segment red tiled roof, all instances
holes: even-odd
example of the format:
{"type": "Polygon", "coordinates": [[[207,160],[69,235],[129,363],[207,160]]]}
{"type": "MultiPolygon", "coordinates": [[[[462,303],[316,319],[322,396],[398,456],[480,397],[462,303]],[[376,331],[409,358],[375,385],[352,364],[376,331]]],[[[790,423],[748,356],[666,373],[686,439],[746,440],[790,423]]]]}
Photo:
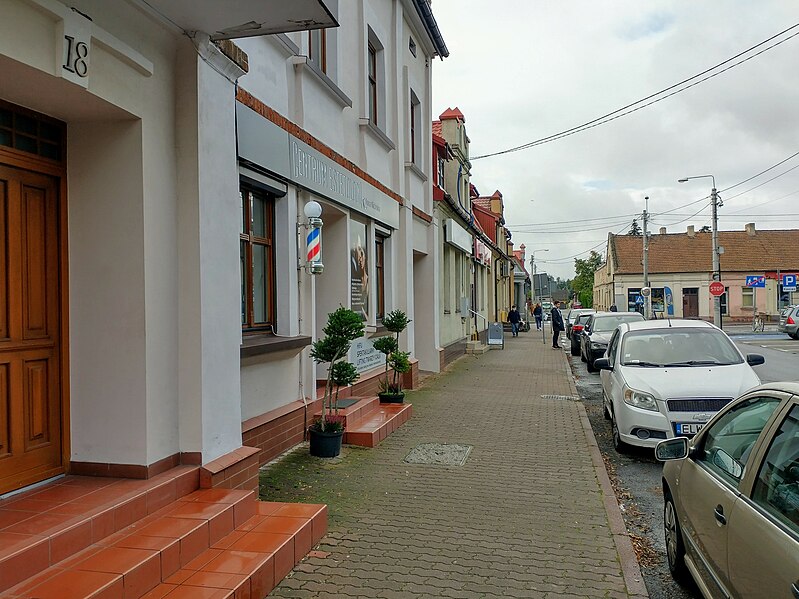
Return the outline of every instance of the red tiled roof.
{"type": "Polygon", "coordinates": [[[439,117],[440,120],[444,120],[457,119],[465,123],[465,118],[462,112],[456,107],[453,109],[449,108],[442,113],[439,117]]]}
{"type": "MultiPolygon", "coordinates": [[[[753,273],[782,270],[787,271],[799,270],[799,230],[763,230],[751,235],[745,231],[719,231],[719,246],[725,249],[720,258],[721,272],[749,272],[753,273]]],[[[650,239],[648,265],[650,273],[712,272],[712,237],[711,233],[697,233],[691,238],[687,233],[677,234],[652,234],[650,239]]],[[[615,235],[610,238],[609,250],[615,261],[615,272],[621,274],[642,273],[642,236],[615,235]]]]}
{"type": "Polygon", "coordinates": [[[434,136],[438,136],[440,137],[443,135],[442,130],[442,124],[440,120],[435,120],[437,121],[432,121],[432,132],[434,136]]]}
{"type": "Polygon", "coordinates": [[[482,197],[478,197],[472,199],[473,204],[475,204],[489,211],[491,206],[491,198],[482,197]]]}
{"type": "Polygon", "coordinates": [[[446,148],[446,142],[444,138],[440,136],[433,133],[432,138],[433,144],[438,146],[442,148],[446,148]]]}

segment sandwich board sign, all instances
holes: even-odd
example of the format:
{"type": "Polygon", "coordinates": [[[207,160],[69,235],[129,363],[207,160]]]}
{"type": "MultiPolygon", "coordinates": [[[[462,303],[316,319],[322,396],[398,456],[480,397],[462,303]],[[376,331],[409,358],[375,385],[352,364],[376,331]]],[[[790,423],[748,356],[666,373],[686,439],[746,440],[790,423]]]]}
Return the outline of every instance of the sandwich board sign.
{"type": "Polygon", "coordinates": [[[504,334],[503,327],[502,323],[495,322],[488,325],[488,345],[500,345],[504,350],[504,334]]]}

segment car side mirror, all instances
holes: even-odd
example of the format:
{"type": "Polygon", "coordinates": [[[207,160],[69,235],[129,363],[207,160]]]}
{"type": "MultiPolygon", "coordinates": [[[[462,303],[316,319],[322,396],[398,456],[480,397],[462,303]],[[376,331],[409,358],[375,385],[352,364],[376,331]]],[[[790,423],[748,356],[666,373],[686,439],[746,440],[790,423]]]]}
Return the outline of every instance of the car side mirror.
{"type": "Polygon", "coordinates": [[[761,365],[765,363],[765,356],[758,354],[747,354],[746,359],[748,364],[751,366],[761,365]]]}
{"type": "Polygon", "coordinates": [[[594,361],[594,367],[598,370],[608,370],[610,371],[614,369],[610,363],[608,358],[599,358],[594,361]]]}
{"type": "Polygon", "coordinates": [[[655,451],[656,459],[660,461],[668,461],[672,460],[683,459],[688,456],[688,439],[685,437],[678,437],[658,442],[655,451]]]}

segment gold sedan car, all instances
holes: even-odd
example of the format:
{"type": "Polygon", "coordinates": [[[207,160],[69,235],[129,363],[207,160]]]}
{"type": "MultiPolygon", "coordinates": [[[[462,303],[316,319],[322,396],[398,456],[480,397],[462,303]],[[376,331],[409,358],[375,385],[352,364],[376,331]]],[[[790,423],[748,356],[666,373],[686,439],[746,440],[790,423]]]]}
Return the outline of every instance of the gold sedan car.
{"type": "Polygon", "coordinates": [[[751,597],[799,599],[799,383],[773,383],[757,387],[726,406],[691,440],[681,437],[661,441],[656,448],[656,457],[663,462],[664,524],[668,564],[676,580],[692,575],[705,598],[751,597]]]}

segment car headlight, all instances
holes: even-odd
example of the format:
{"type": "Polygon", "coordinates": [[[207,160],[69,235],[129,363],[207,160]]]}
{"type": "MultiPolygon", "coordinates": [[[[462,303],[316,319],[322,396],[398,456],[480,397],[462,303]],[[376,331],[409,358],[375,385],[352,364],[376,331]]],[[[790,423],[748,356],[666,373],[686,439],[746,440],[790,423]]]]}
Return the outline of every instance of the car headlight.
{"type": "Polygon", "coordinates": [[[607,349],[607,345],[602,343],[598,343],[592,342],[591,343],[590,345],[592,350],[605,350],[607,349]]]}
{"type": "Polygon", "coordinates": [[[624,402],[634,407],[652,411],[658,411],[657,403],[652,395],[631,389],[626,389],[624,393],[624,402]]]}

